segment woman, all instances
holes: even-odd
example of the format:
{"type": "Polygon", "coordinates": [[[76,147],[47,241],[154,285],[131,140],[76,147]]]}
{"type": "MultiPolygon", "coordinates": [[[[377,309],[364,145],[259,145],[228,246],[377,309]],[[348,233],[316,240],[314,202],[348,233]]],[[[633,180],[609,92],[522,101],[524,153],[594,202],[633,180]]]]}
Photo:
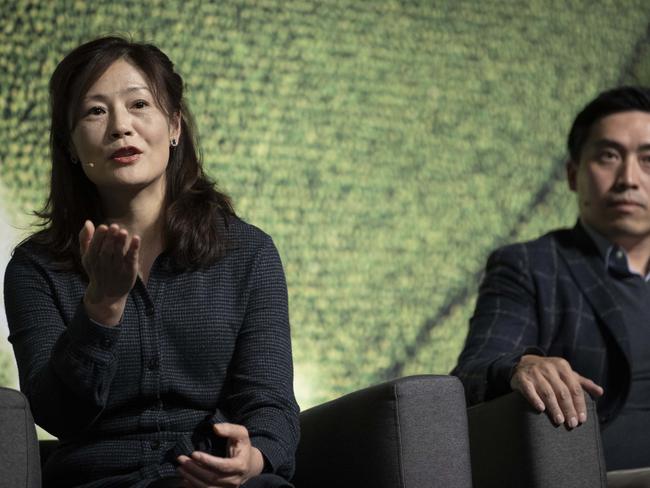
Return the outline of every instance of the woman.
{"type": "Polygon", "coordinates": [[[62,441],[44,468],[44,486],[86,487],[133,486],[284,486],[293,471],[293,458],[298,438],[298,410],[292,388],[292,367],[285,278],[277,251],[268,235],[236,218],[228,197],[218,191],[203,173],[195,146],[190,115],[183,101],[183,83],[167,56],[155,47],[109,36],[75,48],[57,67],[50,82],[52,175],[49,199],[42,213],[43,228],[17,247],[5,275],[6,309],[23,392],[28,396],[36,422],[62,441]]]}

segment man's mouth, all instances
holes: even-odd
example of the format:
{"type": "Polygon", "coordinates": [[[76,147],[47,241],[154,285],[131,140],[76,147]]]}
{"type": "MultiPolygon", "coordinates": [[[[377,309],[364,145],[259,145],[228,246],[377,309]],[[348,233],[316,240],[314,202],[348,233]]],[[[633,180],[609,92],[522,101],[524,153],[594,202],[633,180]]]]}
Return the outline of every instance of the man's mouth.
{"type": "Polygon", "coordinates": [[[608,206],[616,208],[637,207],[646,208],[646,205],[642,202],[638,200],[634,199],[612,199],[608,201],[608,206]]]}

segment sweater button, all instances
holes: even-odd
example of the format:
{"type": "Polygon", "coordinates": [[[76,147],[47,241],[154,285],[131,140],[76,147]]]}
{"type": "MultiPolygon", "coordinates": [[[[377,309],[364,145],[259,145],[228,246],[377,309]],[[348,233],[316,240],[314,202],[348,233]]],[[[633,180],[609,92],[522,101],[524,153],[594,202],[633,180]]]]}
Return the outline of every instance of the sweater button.
{"type": "Polygon", "coordinates": [[[155,312],[155,308],[151,305],[149,306],[147,306],[145,310],[145,314],[148,316],[153,316],[155,312]]]}
{"type": "Polygon", "coordinates": [[[158,369],[159,367],[159,362],[157,358],[151,358],[149,361],[147,366],[149,370],[153,371],[158,369]]]}
{"type": "Polygon", "coordinates": [[[156,440],[154,440],[150,442],[150,448],[153,450],[157,450],[159,449],[161,445],[160,441],[156,440]]]}

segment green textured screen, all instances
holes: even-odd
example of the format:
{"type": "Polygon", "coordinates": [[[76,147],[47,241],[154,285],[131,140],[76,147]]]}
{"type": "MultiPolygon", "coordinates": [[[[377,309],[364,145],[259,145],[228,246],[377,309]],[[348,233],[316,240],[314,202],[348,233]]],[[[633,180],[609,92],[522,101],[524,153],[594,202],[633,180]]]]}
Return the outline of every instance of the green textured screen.
{"type": "MultiPolygon", "coordinates": [[[[49,176],[47,82],[59,59],[80,43],[105,34],[121,33],[159,45],[175,62],[186,82],[188,99],[197,121],[206,169],[232,197],[239,215],[272,235],[282,256],[288,281],[298,400],[303,408],[392,377],[417,373],[447,373],[453,366],[463,342],[485,259],[490,250],[507,242],[533,237],[554,227],[574,224],[574,200],[564,181],[565,136],[575,113],[601,90],[623,82],[650,83],[649,12],[646,0],[608,1],[349,1],[60,1],[56,2],[0,0],[3,21],[0,27],[0,212],[2,249],[5,254],[25,233],[30,211],[43,205],[49,176]]],[[[14,386],[16,381],[4,325],[0,382],[14,386]]]]}

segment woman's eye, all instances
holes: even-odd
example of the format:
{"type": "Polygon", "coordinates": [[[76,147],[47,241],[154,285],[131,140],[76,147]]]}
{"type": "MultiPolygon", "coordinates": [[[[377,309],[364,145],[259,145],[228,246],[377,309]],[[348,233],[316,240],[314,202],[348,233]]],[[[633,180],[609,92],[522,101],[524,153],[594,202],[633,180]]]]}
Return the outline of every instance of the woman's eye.
{"type": "Polygon", "coordinates": [[[87,112],[88,115],[100,115],[104,113],[104,112],[103,108],[97,106],[95,107],[91,107],[87,112]]]}
{"type": "Polygon", "coordinates": [[[139,109],[145,108],[149,104],[145,101],[143,100],[139,100],[134,103],[134,108],[139,109]]]}

